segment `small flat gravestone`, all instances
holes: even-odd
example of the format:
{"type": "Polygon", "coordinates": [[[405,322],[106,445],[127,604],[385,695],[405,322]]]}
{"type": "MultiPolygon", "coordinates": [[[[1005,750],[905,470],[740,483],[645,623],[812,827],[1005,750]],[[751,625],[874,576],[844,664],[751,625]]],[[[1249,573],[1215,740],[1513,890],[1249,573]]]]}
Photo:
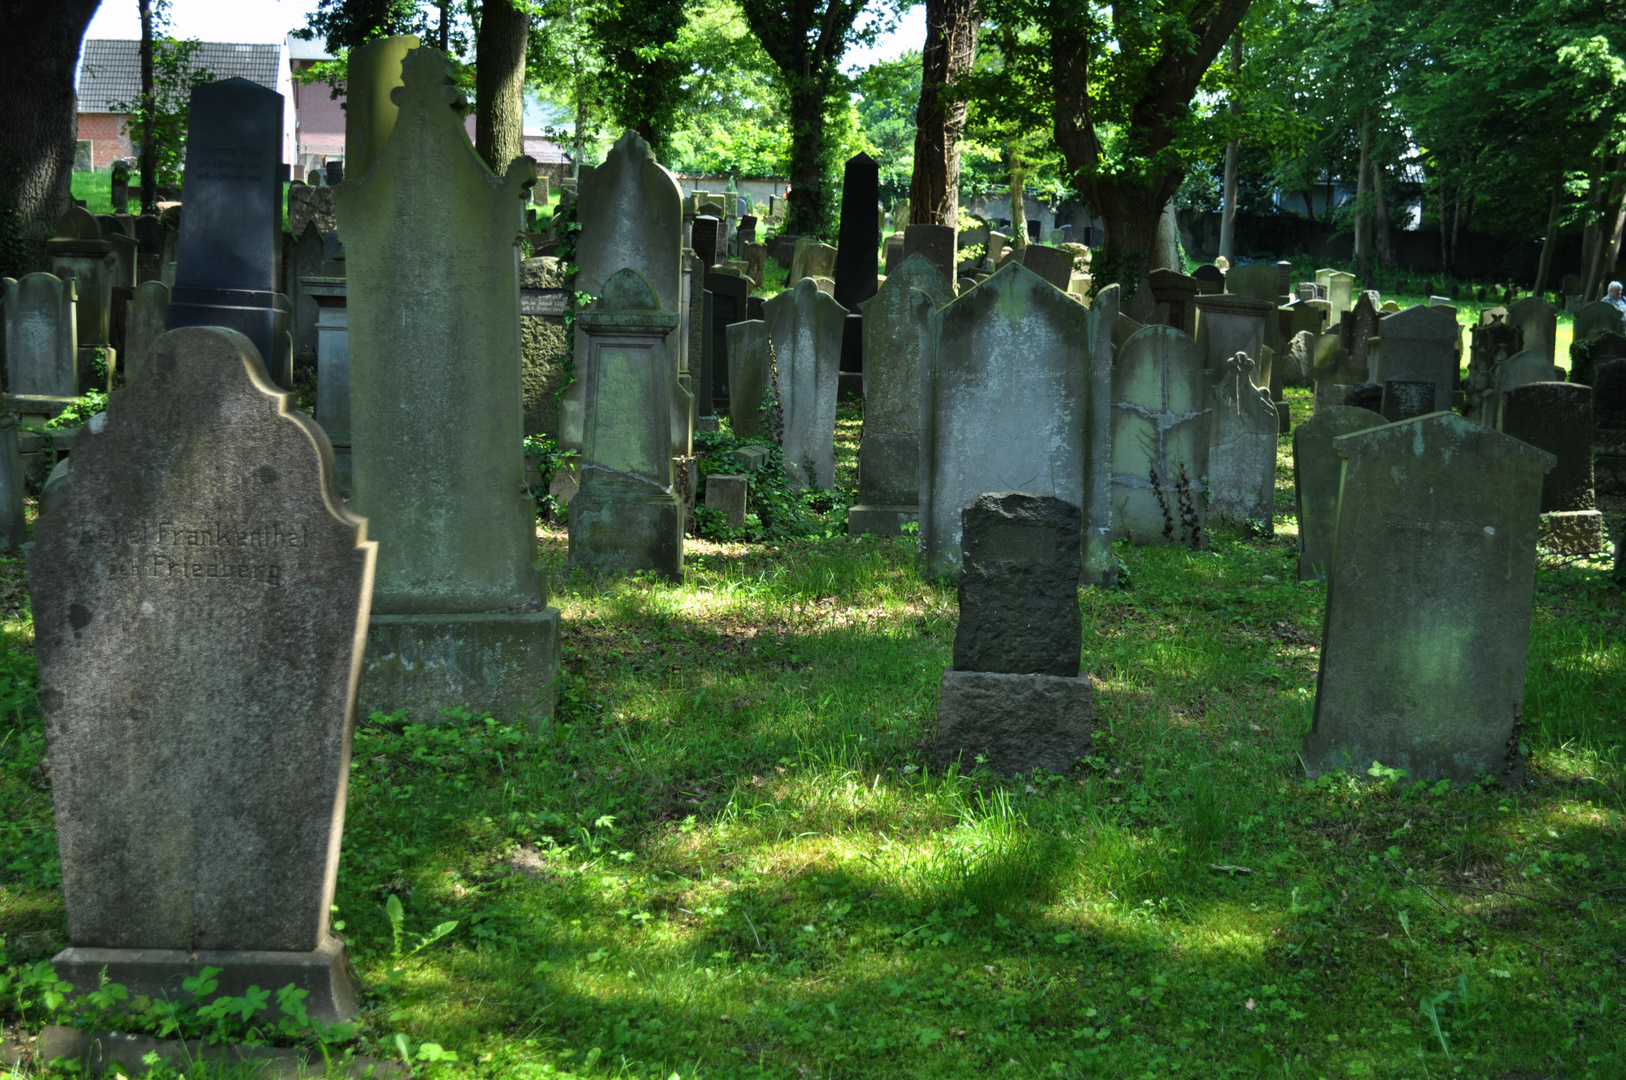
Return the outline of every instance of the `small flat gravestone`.
{"type": "Polygon", "coordinates": [[[1038,768],[1064,774],[1089,748],[1091,729],[1090,681],[1079,676],[1082,627],[1077,592],[1080,578],[1082,521],[1080,508],[1056,497],[1008,491],[978,495],[962,509],[962,570],[959,580],[960,619],[954,645],[954,663],[942,679],[936,746],[938,759],[946,765],[958,759],[967,771],[979,760],[999,774],[1025,773],[1038,768]]]}
{"type": "Polygon", "coordinates": [[[1543,475],[1555,464],[1552,455],[1452,413],[1440,412],[1339,437],[1333,445],[1344,460],[1313,725],[1303,744],[1303,761],[1311,777],[1335,768],[1362,774],[1374,762],[1404,770],[1411,779],[1473,783],[1486,774],[1511,787],[1522,784],[1521,713],[1532,609],[1538,518],[1543,475]]]}
{"type": "Polygon", "coordinates": [[[76,437],[67,490],[38,524],[30,571],[41,703],[45,711],[70,947],[54,958],[57,971],[81,992],[95,988],[102,973],[139,995],[174,996],[183,977],[206,965],[222,968],[220,992],[240,995],[248,985],[302,987],[311,1017],[343,1020],[357,1008],[342,944],[328,933],[352,737],[352,710],[370,603],[375,546],[337,494],[327,437],[275,388],[249,339],[219,327],[174,330],[157,341],[142,375],[76,437]]]}

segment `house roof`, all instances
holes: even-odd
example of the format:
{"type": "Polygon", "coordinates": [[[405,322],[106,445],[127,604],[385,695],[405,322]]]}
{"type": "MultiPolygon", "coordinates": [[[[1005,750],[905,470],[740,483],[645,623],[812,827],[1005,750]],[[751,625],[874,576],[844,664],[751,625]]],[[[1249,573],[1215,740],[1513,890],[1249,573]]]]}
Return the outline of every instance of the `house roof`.
{"type": "MultiPolygon", "coordinates": [[[[139,40],[89,39],[84,42],[78,88],[78,112],[83,113],[118,113],[117,105],[137,101],[140,95],[140,75],[139,40]]],[[[241,76],[274,91],[278,90],[279,62],[283,45],[277,44],[202,43],[192,60],[194,67],[207,69],[218,80],[241,76]]]]}

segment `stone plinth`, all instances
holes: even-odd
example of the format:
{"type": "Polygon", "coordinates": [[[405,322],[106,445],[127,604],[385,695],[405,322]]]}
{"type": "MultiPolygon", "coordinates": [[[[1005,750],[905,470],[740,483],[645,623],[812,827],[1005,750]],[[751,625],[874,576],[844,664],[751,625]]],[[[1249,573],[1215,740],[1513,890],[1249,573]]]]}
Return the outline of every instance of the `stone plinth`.
{"type": "Polygon", "coordinates": [[[1092,693],[1089,678],[956,671],[948,668],[942,676],[934,751],[941,767],[956,763],[965,774],[984,764],[995,774],[1010,775],[1041,769],[1063,775],[1090,750],[1093,727],[1092,693]]]}

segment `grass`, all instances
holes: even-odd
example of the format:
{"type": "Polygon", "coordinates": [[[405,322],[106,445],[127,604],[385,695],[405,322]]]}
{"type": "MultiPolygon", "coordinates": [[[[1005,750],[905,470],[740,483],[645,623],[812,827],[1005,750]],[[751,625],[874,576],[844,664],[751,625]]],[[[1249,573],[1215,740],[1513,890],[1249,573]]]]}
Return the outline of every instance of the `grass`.
{"type": "MultiPolygon", "coordinates": [[[[1137,1077],[1618,1077],[1626,1074],[1619,970],[1626,957],[1621,754],[1626,698],[1622,598],[1598,561],[1544,562],[1538,580],[1525,710],[1531,781],[1525,790],[1406,788],[1361,774],[1307,782],[1295,755],[1313,704],[1324,590],[1296,582],[1291,476],[1283,440],[1275,539],[1219,538],[1212,551],[1120,548],[1129,586],[1081,593],[1085,667],[1097,691],[1094,753],[1074,774],[1005,780],[933,766],[928,752],[938,680],[952,653],[954,591],[919,579],[908,540],[830,538],[768,547],[692,542],[685,584],[567,575],[562,530],[539,534],[567,631],[559,717],[535,737],[472,717],[423,728],[376,716],[357,733],[336,914],[368,988],[362,1050],[390,1057],[395,1033],[457,1053],[428,1071],[482,1077],[760,1078],[1137,1077]],[[448,920],[455,930],[400,962],[386,905],[398,897],[408,946],[448,920]]],[[[39,721],[26,694],[13,694],[0,751],[0,925],[13,964],[44,958],[63,941],[48,794],[39,788],[39,721]]],[[[0,673],[25,687],[31,670],[26,603],[12,562],[0,593],[7,647],[0,673]]],[[[842,411],[838,485],[852,488],[858,415],[842,411]]],[[[1297,420],[1308,414],[1308,392],[1289,391],[1297,420]]]]}

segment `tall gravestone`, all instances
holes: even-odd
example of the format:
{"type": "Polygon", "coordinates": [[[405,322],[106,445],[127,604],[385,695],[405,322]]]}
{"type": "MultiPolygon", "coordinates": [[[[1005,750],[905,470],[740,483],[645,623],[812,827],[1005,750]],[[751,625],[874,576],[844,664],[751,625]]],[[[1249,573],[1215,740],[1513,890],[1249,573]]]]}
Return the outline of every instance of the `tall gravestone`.
{"type": "Polygon", "coordinates": [[[1340,331],[1344,347],[1348,350],[1355,368],[1367,372],[1365,381],[1376,381],[1376,357],[1372,350],[1372,340],[1378,333],[1379,321],[1383,316],[1380,307],[1380,296],[1376,291],[1364,290],[1356,298],[1353,308],[1341,318],[1340,331]]]}
{"type": "Polygon", "coordinates": [[[216,324],[240,331],[255,344],[275,382],[287,390],[291,382],[286,301],[278,303],[276,272],[281,239],[281,146],[284,106],[283,96],[247,79],[234,78],[195,87],[190,100],[182,220],[177,252],[176,275],[167,315],[168,328],[216,324]]]}
{"type": "Polygon", "coordinates": [[[769,300],[763,307],[778,377],[778,389],[783,428],[781,439],[786,469],[799,486],[815,486],[827,490],[834,487],[834,429],[838,387],[841,334],[847,312],[810,279],[802,278],[794,287],[769,300]]]}
{"type": "Polygon", "coordinates": [[[933,263],[944,277],[951,282],[957,281],[957,227],[952,225],[910,224],[905,227],[902,254],[903,259],[918,252],[933,263]]]}
{"type": "Polygon", "coordinates": [[[131,302],[127,333],[127,346],[122,362],[127,382],[133,382],[141,376],[154,343],[165,331],[170,291],[161,281],[147,281],[136,287],[131,302]]]}
{"type": "Polygon", "coordinates": [[[1197,343],[1211,381],[1217,382],[1224,377],[1226,362],[1241,351],[1262,365],[1266,338],[1266,324],[1274,315],[1274,304],[1244,295],[1227,293],[1219,295],[1201,295],[1194,300],[1199,313],[1197,343]]]}
{"type": "Polygon", "coordinates": [[[721,234],[722,226],[719,219],[710,215],[699,215],[693,220],[690,230],[690,245],[707,269],[718,264],[721,244],[721,234]]]}
{"type": "MultiPolygon", "coordinates": [[[[851,313],[877,293],[876,265],[879,241],[879,220],[875,210],[879,202],[879,164],[867,154],[861,153],[846,161],[844,172],[840,228],[834,272],[834,299],[851,313]]],[[[862,370],[858,368],[844,366],[844,370],[862,370]]]]}
{"type": "Polygon", "coordinates": [[[1459,383],[1459,359],[1456,351],[1460,333],[1455,316],[1443,313],[1441,308],[1416,305],[1383,317],[1378,321],[1377,332],[1381,343],[1375,367],[1371,372],[1373,381],[1384,383],[1394,380],[1426,381],[1433,385],[1434,410],[1449,410],[1459,383]]]}
{"type": "Polygon", "coordinates": [[[466,135],[449,66],[441,53],[421,47],[405,54],[394,132],[365,178],[344,181],[336,193],[336,209],[347,260],[353,499],[381,546],[361,698],[364,709],[405,710],[412,718],[432,719],[451,706],[512,718],[549,713],[558,665],[558,611],[549,607],[533,558],[535,507],[524,481],[518,245],[522,229],[522,190],[534,177],[534,167],[522,157],[499,178],[479,158],[466,135]]]}
{"type": "Polygon", "coordinates": [[[345,150],[348,176],[353,180],[363,179],[381,155],[393,132],[399,110],[393,91],[402,84],[402,63],[408,52],[419,47],[420,39],[412,35],[398,35],[373,40],[349,53],[346,67],[345,150]]]}
{"type": "Polygon", "coordinates": [[[1092,348],[1101,329],[1091,311],[1054,289],[1025,266],[1011,263],[945,307],[923,312],[920,454],[920,551],[927,576],[959,571],[961,512],[968,501],[985,492],[1006,490],[1053,496],[1076,507],[1091,505],[1086,477],[1091,415],[1092,348]]]}
{"type": "Polygon", "coordinates": [[[1092,719],[1090,680],[1079,675],[1082,628],[1077,596],[1081,565],[1082,516],[1079,507],[1052,496],[1008,491],[978,495],[962,508],[962,555],[958,587],[960,616],[954,643],[953,664],[942,677],[935,752],[944,767],[957,761],[968,771],[982,765],[1005,776],[1040,769],[1065,774],[1089,749],[1092,719]]]}
{"type": "Polygon", "coordinates": [[[1542,476],[1554,465],[1552,455],[1453,414],[1444,412],[1339,437],[1333,445],[1344,460],[1312,730],[1304,740],[1302,756],[1311,777],[1334,768],[1361,774],[1375,761],[1405,771],[1411,779],[1471,784],[1487,774],[1510,786],[1522,786],[1521,713],[1531,618],[1542,476]]]}
{"type": "Polygon", "coordinates": [[[763,400],[771,388],[771,377],[768,334],[765,320],[748,320],[731,324],[726,330],[730,388],[729,413],[732,432],[738,438],[754,438],[762,433],[763,400]]]}
{"type": "Polygon", "coordinates": [[[676,368],[668,353],[669,340],[679,321],[676,311],[663,310],[648,278],[628,267],[609,278],[595,303],[576,317],[588,347],[577,355],[585,408],[579,490],[569,505],[569,565],[574,568],[619,572],[652,571],[669,580],[682,581],[684,508],[674,485],[670,439],[670,405],[676,384],[676,368]]]}
{"type": "Polygon", "coordinates": [[[18,419],[17,413],[0,413],[0,551],[18,551],[28,540],[25,500],[25,472],[20,454],[17,429],[18,419]]]}
{"type": "Polygon", "coordinates": [[[1151,326],[1134,332],[1119,349],[1111,379],[1111,449],[1112,535],[1138,545],[1173,544],[1206,547],[1206,490],[1203,482],[1208,472],[1209,431],[1215,400],[1195,340],[1173,327],[1151,326]]]}
{"type": "Polygon", "coordinates": [[[8,392],[13,396],[66,399],[78,397],[76,294],[75,282],[43,273],[32,273],[20,279],[4,278],[5,355],[8,392]]]}
{"type": "MultiPolygon", "coordinates": [[[[570,377],[565,365],[572,351],[566,325],[570,302],[566,268],[557,257],[539,256],[520,262],[520,295],[525,435],[544,433],[562,442],[560,392],[570,377]]],[[[674,418],[674,441],[687,439],[692,420],[687,413],[674,418]]]]}
{"type": "Polygon", "coordinates": [[[179,995],[181,980],[206,965],[221,968],[220,993],[241,995],[249,985],[304,988],[312,1018],[342,1020],[357,1010],[343,944],[328,932],[350,760],[352,713],[374,569],[374,545],[335,491],[326,439],[273,384],[247,338],[215,327],[168,332],[155,346],[145,373],[75,440],[70,483],[52,512],[40,518],[30,567],[41,704],[45,712],[70,946],[53,959],[58,973],[83,993],[104,976],[152,999],[179,995]]]}
{"type": "Polygon", "coordinates": [[[1115,325],[1119,310],[1119,287],[1114,284],[1099,289],[1091,306],[1092,320],[1098,331],[1090,342],[1089,363],[1090,394],[1086,426],[1085,518],[1083,581],[1089,585],[1106,586],[1117,583],[1119,562],[1112,549],[1114,502],[1113,474],[1114,400],[1113,396],[1115,348],[1112,337],[1104,328],[1115,325]]]}
{"type": "Polygon", "coordinates": [[[1548,365],[1556,363],[1557,310],[1538,296],[1531,296],[1512,304],[1508,309],[1506,321],[1508,325],[1522,332],[1522,349],[1540,355],[1548,365]]]}
{"type": "Polygon", "coordinates": [[[864,373],[864,422],[858,458],[859,502],[848,510],[849,534],[899,535],[903,523],[919,519],[919,443],[921,352],[916,293],[924,295],[934,309],[948,305],[955,297],[947,280],[927,258],[915,254],[904,260],[863,306],[866,365],[864,373]]]}
{"type": "MultiPolygon", "coordinates": [[[[1226,294],[1253,298],[1267,305],[1272,313],[1278,305],[1279,275],[1277,267],[1269,263],[1250,263],[1232,267],[1227,273],[1225,279],[1226,294]]],[[[1281,340],[1274,315],[1267,313],[1265,321],[1263,345],[1279,353],[1281,340]]],[[[1249,353],[1257,361],[1259,356],[1249,353]]]]}
{"type": "Polygon", "coordinates": [[[1298,525],[1298,580],[1326,580],[1329,572],[1337,514],[1342,461],[1333,446],[1335,438],[1382,425],[1385,419],[1367,409],[1341,405],[1329,405],[1318,410],[1312,418],[1297,425],[1293,432],[1294,478],[1298,525]]]}
{"type": "Polygon", "coordinates": [[[705,274],[705,288],[712,295],[711,310],[713,341],[711,396],[714,407],[727,407],[731,401],[730,386],[728,381],[730,372],[727,327],[735,323],[748,320],[748,285],[743,277],[712,271],[705,274]]]}
{"type": "Polygon", "coordinates": [[[1593,388],[1582,384],[1562,382],[1537,382],[1509,390],[1502,397],[1499,428],[1503,433],[1552,454],[1556,463],[1543,480],[1541,498],[1542,544],[1550,550],[1567,555],[1588,554],[1603,550],[1607,543],[1602,515],[1596,508],[1594,486],[1593,437],[1593,388]]]}
{"type": "Polygon", "coordinates": [[[77,335],[79,348],[105,346],[110,343],[114,260],[111,243],[103,236],[100,223],[82,207],[72,207],[59,223],[56,236],[46,243],[52,273],[62,280],[75,280],[77,335]]]}
{"type": "MultiPolygon", "coordinates": [[[[1352,309],[1355,301],[1355,291],[1356,279],[1354,275],[1346,272],[1332,271],[1326,274],[1327,299],[1335,316],[1352,309]]],[[[1317,278],[1319,283],[1322,275],[1318,271],[1317,278]]]]}
{"type": "Polygon", "coordinates": [[[1213,388],[1214,406],[1211,418],[1208,457],[1208,521],[1256,535],[1274,535],[1274,499],[1278,418],[1268,390],[1253,383],[1254,362],[1241,352],[1226,362],[1224,377],[1213,388]]]}
{"type": "Polygon", "coordinates": [[[336,484],[347,499],[353,494],[353,453],[350,418],[350,372],[348,318],[348,283],[344,277],[314,276],[302,278],[302,289],[318,309],[316,326],[317,372],[315,415],[334,447],[336,484]]]}

